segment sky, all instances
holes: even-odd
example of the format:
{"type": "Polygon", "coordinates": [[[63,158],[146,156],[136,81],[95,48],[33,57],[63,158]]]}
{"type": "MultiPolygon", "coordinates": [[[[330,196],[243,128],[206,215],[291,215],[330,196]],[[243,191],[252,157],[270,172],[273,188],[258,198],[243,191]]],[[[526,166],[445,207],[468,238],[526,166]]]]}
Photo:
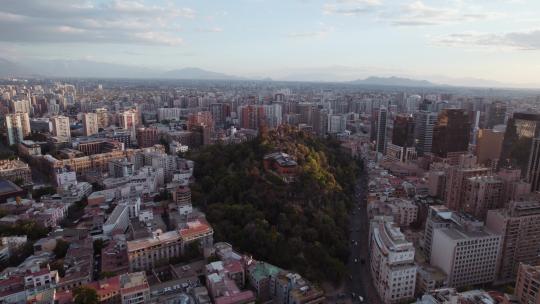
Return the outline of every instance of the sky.
{"type": "Polygon", "coordinates": [[[193,67],[246,77],[300,78],[342,81],[371,76],[401,76],[445,82],[460,79],[486,79],[514,85],[540,85],[540,1],[536,0],[181,0],[150,1],[138,0],[0,0],[0,58],[17,61],[61,59],[66,60],[85,60],[147,67],[164,70],[193,67]]]}

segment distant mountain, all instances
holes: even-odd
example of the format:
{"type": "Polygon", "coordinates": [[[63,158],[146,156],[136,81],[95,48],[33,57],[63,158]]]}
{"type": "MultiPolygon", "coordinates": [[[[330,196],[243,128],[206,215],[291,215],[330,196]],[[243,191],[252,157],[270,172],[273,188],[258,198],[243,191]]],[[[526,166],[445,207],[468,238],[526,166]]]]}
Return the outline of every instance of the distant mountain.
{"type": "Polygon", "coordinates": [[[198,68],[194,68],[190,67],[191,68],[186,68],[174,70],[169,71],[161,74],[161,78],[180,79],[191,79],[212,80],[240,80],[244,78],[216,72],[209,71],[198,68]]]}
{"type": "Polygon", "coordinates": [[[355,80],[348,83],[356,84],[371,85],[391,86],[414,87],[429,87],[437,85],[426,80],[416,80],[407,78],[395,77],[369,77],[362,80],[355,80]]]}
{"type": "Polygon", "coordinates": [[[240,80],[245,78],[205,70],[197,68],[186,68],[164,72],[156,69],[125,65],[92,61],[93,60],[38,60],[26,61],[23,63],[16,63],[0,58],[0,77],[27,76],[58,77],[78,77],[101,78],[123,78],[154,79],[158,78],[165,79],[190,79],[213,80],[240,80]]]}
{"type": "Polygon", "coordinates": [[[159,72],[148,68],[129,66],[125,65],[99,62],[88,60],[40,60],[31,62],[28,65],[28,69],[31,69],[32,73],[37,75],[57,77],[66,77],[117,78],[152,78],[157,76],[159,72]]]}
{"type": "Polygon", "coordinates": [[[5,77],[22,76],[27,74],[27,72],[24,67],[18,64],[5,59],[0,58],[0,77],[5,77]]]}

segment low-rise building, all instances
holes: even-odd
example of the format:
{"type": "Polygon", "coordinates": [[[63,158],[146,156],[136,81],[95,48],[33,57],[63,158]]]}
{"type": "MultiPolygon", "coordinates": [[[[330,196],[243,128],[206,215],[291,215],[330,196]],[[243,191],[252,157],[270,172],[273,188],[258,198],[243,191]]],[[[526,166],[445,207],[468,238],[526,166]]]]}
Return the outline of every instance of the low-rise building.
{"type": "Polygon", "coordinates": [[[32,184],[31,170],[28,164],[18,159],[11,160],[0,160],[0,178],[9,180],[16,183],[20,183],[22,185],[27,185],[32,184]]]}
{"type": "Polygon", "coordinates": [[[135,272],[121,275],[119,279],[120,281],[120,295],[122,304],[126,304],[147,303],[150,299],[150,287],[148,282],[146,276],[145,272],[135,272]]]}
{"type": "Polygon", "coordinates": [[[201,219],[186,223],[186,227],[176,230],[166,232],[154,231],[152,236],[147,238],[139,239],[127,242],[127,247],[130,271],[144,270],[148,270],[163,263],[167,263],[170,258],[179,257],[184,253],[185,246],[193,242],[199,242],[201,249],[206,250],[212,247],[213,241],[213,230],[207,222],[201,219]]]}

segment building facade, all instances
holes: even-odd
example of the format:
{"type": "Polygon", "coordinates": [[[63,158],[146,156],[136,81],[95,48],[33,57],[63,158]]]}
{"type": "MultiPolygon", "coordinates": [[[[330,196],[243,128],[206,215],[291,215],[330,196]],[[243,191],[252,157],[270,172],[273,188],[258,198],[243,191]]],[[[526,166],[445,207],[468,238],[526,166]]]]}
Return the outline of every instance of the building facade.
{"type": "Polygon", "coordinates": [[[380,297],[384,303],[401,303],[414,298],[417,267],[414,262],[415,249],[412,243],[406,240],[403,234],[390,218],[377,216],[370,222],[370,240],[371,274],[374,285],[380,297]]]}

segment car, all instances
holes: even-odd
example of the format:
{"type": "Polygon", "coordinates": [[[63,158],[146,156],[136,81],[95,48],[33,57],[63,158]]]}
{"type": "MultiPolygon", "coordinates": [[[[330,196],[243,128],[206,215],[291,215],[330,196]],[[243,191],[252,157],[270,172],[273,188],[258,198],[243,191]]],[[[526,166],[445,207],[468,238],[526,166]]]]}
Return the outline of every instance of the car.
{"type": "Polygon", "coordinates": [[[364,302],[364,298],[362,296],[358,296],[358,301],[359,299],[360,303],[363,303],[364,302]]]}

